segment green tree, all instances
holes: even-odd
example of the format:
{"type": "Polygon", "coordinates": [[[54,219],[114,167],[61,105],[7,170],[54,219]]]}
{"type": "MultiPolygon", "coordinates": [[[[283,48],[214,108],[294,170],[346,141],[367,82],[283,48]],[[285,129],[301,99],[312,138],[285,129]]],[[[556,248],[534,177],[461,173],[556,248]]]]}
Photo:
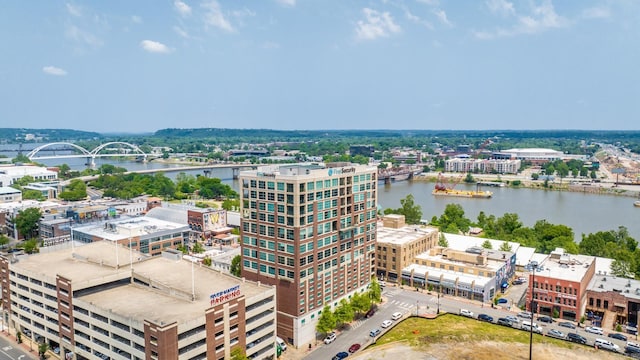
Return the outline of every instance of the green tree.
{"type": "Polygon", "coordinates": [[[357,292],[352,296],[351,301],[351,305],[354,311],[359,314],[368,311],[371,305],[371,300],[368,295],[369,294],[357,292]]]}
{"type": "Polygon", "coordinates": [[[241,255],[237,255],[232,259],[230,267],[230,273],[237,277],[241,277],[242,268],[241,255]]]}
{"type": "Polygon", "coordinates": [[[481,245],[483,248],[488,249],[492,249],[492,245],[490,241],[488,239],[484,241],[481,245]]]}
{"type": "Polygon", "coordinates": [[[41,191],[28,189],[22,189],[22,199],[25,200],[34,200],[41,201],[45,200],[45,198],[42,193],[41,191]]]}
{"type": "Polygon", "coordinates": [[[43,342],[38,345],[38,352],[41,359],[46,359],[45,355],[49,348],[49,346],[48,344],[43,342]]]}
{"type": "Polygon", "coordinates": [[[537,173],[532,173],[531,177],[533,181],[534,180],[538,180],[539,178],[539,174],[537,173]]]}
{"type": "Polygon", "coordinates": [[[499,248],[500,251],[510,252],[512,251],[512,247],[510,243],[508,241],[504,241],[499,248]]]}
{"type": "Polygon", "coordinates": [[[472,221],[465,217],[463,209],[461,205],[457,204],[448,204],[444,212],[437,221],[441,231],[449,233],[457,233],[460,231],[464,233],[468,232],[472,221]]]}
{"type": "Polygon", "coordinates": [[[560,162],[557,166],[556,169],[556,173],[560,178],[561,183],[563,178],[567,177],[570,171],[569,168],[566,163],[562,162],[560,162]]]}
{"type": "Polygon", "coordinates": [[[351,305],[346,299],[342,299],[339,304],[336,308],[334,314],[336,321],[337,325],[339,326],[345,323],[352,321],[354,317],[354,310],[351,305]]]}
{"type": "Polygon", "coordinates": [[[475,180],[471,173],[469,173],[471,172],[467,173],[465,178],[464,181],[466,183],[475,183],[475,180]]]}
{"type": "Polygon", "coordinates": [[[371,280],[371,281],[368,293],[369,297],[373,303],[378,303],[381,301],[381,297],[382,291],[377,279],[374,275],[371,280]]]}
{"type": "Polygon", "coordinates": [[[11,160],[13,164],[20,163],[29,163],[33,162],[25,155],[23,154],[19,154],[11,160]]]}
{"type": "Polygon", "coordinates": [[[28,254],[38,253],[39,251],[38,246],[39,242],[37,239],[33,238],[22,242],[19,246],[20,247],[28,254]]]}
{"type": "Polygon", "coordinates": [[[330,332],[336,328],[336,319],[329,306],[325,305],[318,320],[318,322],[316,326],[316,330],[320,333],[324,335],[330,332]]]}
{"type": "Polygon", "coordinates": [[[64,179],[68,179],[70,178],[71,170],[69,166],[65,163],[57,166],[58,168],[58,174],[60,178],[64,179]]]}
{"type": "Polygon", "coordinates": [[[249,360],[249,359],[246,355],[245,351],[240,347],[234,347],[236,348],[232,349],[230,354],[231,356],[231,360],[249,360]]]}
{"type": "Polygon", "coordinates": [[[405,217],[405,222],[408,224],[420,224],[422,216],[422,211],[420,206],[415,203],[413,195],[409,194],[404,198],[400,200],[401,207],[397,209],[385,209],[385,215],[390,213],[404,215],[405,217]]]}
{"type": "Polygon", "coordinates": [[[192,252],[198,254],[199,254],[205,251],[204,247],[202,245],[199,241],[196,241],[192,249],[192,252]]]}
{"type": "Polygon", "coordinates": [[[77,201],[82,200],[87,198],[86,184],[82,180],[78,179],[72,179],[64,191],[59,194],[60,198],[67,201],[77,201]]]}
{"type": "Polygon", "coordinates": [[[212,261],[211,257],[207,256],[203,259],[203,262],[202,260],[203,265],[210,267],[212,265],[212,261]]]}
{"type": "Polygon", "coordinates": [[[20,234],[22,234],[25,238],[29,239],[33,237],[35,233],[38,228],[40,219],[42,214],[40,208],[29,208],[24,210],[20,210],[15,220],[16,227],[20,234]]]}
{"type": "Polygon", "coordinates": [[[240,204],[239,203],[239,199],[227,199],[222,202],[222,208],[228,211],[232,211],[235,209],[239,209],[240,204]]]}
{"type": "Polygon", "coordinates": [[[10,239],[5,235],[4,234],[0,234],[0,248],[4,248],[10,243],[10,239]]]}
{"type": "Polygon", "coordinates": [[[445,248],[449,246],[448,242],[443,232],[439,234],[438,246],[445,247],[445,248]]]}
{"type": "Polygon", "coordinates": [[[33,176],[27,175],[13,182],[12,187],[20,189],[24,186],[28,185],[29,183],[33,183],[37,181],[32,177],[33,176]]]}

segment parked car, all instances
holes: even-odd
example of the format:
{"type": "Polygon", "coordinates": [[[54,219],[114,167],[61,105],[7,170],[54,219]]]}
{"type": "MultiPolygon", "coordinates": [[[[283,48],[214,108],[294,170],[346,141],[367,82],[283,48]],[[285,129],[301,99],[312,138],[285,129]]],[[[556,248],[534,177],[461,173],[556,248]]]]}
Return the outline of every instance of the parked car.
{"type": "Polygon", "coordinates": [[[604,339],[596,338],[594,342],[595,347],[615,352],[619,352],[619,346],[609,341],[604,339]]]}
{"type": "Polygon", "coordinates": [[[628,340],[627,336],[624,335],[619,333],[611,333],[607,335],[609,336],[608,337],[624,341],[626,342],[628,340]]]}
{"type": "Polygon", "coordinates": [[[369,334],[370,337],[374,337],[380,334],[381,330],[377,328],[373,329],[372,329],[369,334]]]}
{"type": "Polygon", "coordinates": [[[558,326],[567,328],[571,329],[575,329],[577,327],[571,322],[562,322],[558,323],[558,326]]]}
{"type": "Polygon", "coordinates": [[[587,344],[587,339],[584,337],[576,333],[568,333],[567,338],[569,341],[581,344],[587,344]]]}
{"type": "Polygon", "coordinates": [[[478,320],[492,323],[494,318],[486,314],[479,314],[477,318],[478,320]]]}
{"type": "Polygon", "coordinates": [[[375,314],[375,310],[373,307],[369,309],[365,315],[365,318],[369,318],[371,317],[375,314]]]}
{"type": "Polygon", "coordinates": [[[351,353],[353,353],[359,350],[361,346],[360,344],[356,343],[350,346],[348,350],[351,353]]]}
{"type": "Polygon", "coordinates": [[[543,329],[538,325],[530,320],[526,321],[523,321],[521,325],[521,329],[527,331],[531,331],[535,333],[541,334],[543,333],[543,329]]]}
{"type": "Polygon", "coordinates": [[[497,324],[500,325],[505,326],[512,327],[512,321],[506,318],[498,318],[497,320],[497,324]]]}
{"type": "Polygon", "coordinates": [[[402,318],[402,313],[398,312],[396,312],[392,314],[391,319],[392,320],[394,321],[399,319],[402,318]]]}
{"type": "Polygon", "coordinates": [[[604,334],[603,329],[598,327],[586,327],[585,330],[587,332],[595,334],[602,335],[604,334]]]}
{"type": "Polygon", "coordinates": [[[391,320],[384,320],[381,325],[382,328],[386,328],[390,327],[393,323],[391,320]]]}
{"type": "Polygon", "coordinates": [[[519,285],[524,284],[524,281],[520,280],[521,279],[517,279],[512,281],[512,285],[519,285]]]}
{"type": "Polygon", "coordinates": [[[505,318],[513,323],[519,323],[519,319],[516,316],[510,315],[506,316],[505,318]]]}
{"type": "Polygon", "coordinates": [[[525,319],[532,319],[532,313],[527,311],[519,312],[517,316],[525,319]]]}
{"type": "Polygon", "coordinates": [[[504,298],[499,298],[497,302],[499,304],[506,304],[508,303],[508,299],[504,298]]]}
{"type": "Polygon", "coordinates": [[[336,337],[337,339],[336,333],[331,332],[333,333],[328,334],[324,341],[325,344],[329,344],[336,340],[336,337]]]}
{"type": "Polygon", "coordinates": [[[472,311],[465,309],[460,309],[460,315],[468,317],[473,318],[474,314],[472,311]]]}
{"type": "Polygon", "coordinates": [[[339,352],[334,356],[332,360],[340,360],[345,358],[349,356],[350,355],[346,352],[339,352]]]}
{"type": "Polygon", "coordinates": [[[631,342],[627,342],[627,344],[625,347],[625,353],[633,356],[636,357],[639,355],[640,355],[640,345],[636,343],[631,342]]]}
{"type": "Polygon", "coordinates": [[[542,316],[538,316],[537,319],[538,321],[546,323],[553,323],[554,321],[554,319],[552,317],[544,315],[540,315],[542,316]]]}
{"type": "Polygon", "coordinates": [[[558,330],[554,329],[550,329],[547,333],[547,336],[556,338],[561,339],[566,339],[566,335],[562,332],[558,330]]]}

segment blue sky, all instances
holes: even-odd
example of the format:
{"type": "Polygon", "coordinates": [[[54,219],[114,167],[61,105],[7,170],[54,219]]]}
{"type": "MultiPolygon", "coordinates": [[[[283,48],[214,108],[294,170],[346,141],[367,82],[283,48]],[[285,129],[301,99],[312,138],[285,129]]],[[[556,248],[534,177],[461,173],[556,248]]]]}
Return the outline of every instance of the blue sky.
{"type": "Polygon", "coordinates": [[[640,0],[535,1],[512,1],[377,0],[369,1],[324,0],[196,1],[189,0],[50,1],[15,1],[2,1],[0,17],[0,127],[67,128],[104,132],[140,132],[168,128],[222,127],[227,128],[318,129],[600,129],[640,130],[640,0]]]}

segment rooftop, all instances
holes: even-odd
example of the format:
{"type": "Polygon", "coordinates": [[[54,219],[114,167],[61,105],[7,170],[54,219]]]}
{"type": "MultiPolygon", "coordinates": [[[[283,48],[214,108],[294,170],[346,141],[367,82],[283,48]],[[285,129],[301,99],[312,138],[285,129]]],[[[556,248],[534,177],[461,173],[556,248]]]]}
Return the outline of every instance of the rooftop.
{"type": "Polygon", "coordinates": [[[0,187],[0,195],[17,194],[21,193],[21,191],[17,189],[10,187],[2,186],[4,187],[0,187]]]}
{"type": "Polygon", "coordinates": [[[485,270],[497,271],[503,267],[505,260],[497,261],[499,260],[488,259],[486,265],[477,264],[461,261],[456,260],[452,260],[440,254],[431,256],[429,252],[425,252],[415,256],[415,260],[433,261],[437,261],[442,264],[459,265],[468,265],[477,268],[485,270]]]}
{"type": "Polygon", "coordinates": [[[577,282],[581,282],[590,266],[595,260],[595,256],[577,255],[565,253],[563,249],[556,249],[541,262],[539,262],[539,269],[536,273],[536,275],[557,279],[577,282]]]}
{"type": "Polygon", "coordinates": [[[174,230],[181,231],[189,227],[186,223],[182,224],[156,219],[152,217],[126,217],[115,220],[111,220],[104,222],[95,223],[85,226],[74,227],[74,232],[79,232],[107,240],[116,241],[136,236],[143,237],[156,233],[174,230]]]}
{"type": "Polygon", "coordinates": [[[476,286],[483,287],[487,284],[495,281],[493,277],[487,277],[462,273],[453,271],[435,268],[417,264],[411,264],[402,270],[403,273],[409,273],[413,270],[415,275],[416,274],[424,275],[426,272],[430,278],[441,277],[454,283],[457,278],[459,282],[470,284],[474,282],[476,286]]]}
{"type": "MultiPolygon", "coordinates": [[[[106,286],[98,291],[92,291],[86,295],[78,294],[77,299],[140,321],[147,319],[158,323],[187,322],[204,314],[204,310],[210,307],[210,294],[225,290],[239,284],[241,293],[249,298],[272,288],[268,286],[246,281],[182,260],[175,260],[162,257],[147,258],[135,252],[133,258],[133,273],[136,278],[144,279],[154,284],[154,290],[131,284],[110,288],[106,286]],[[191,294],[195,295],[195,300],[191,301],[191,294]]],[[[48,277],[53,284],[57,274],[71,279],[74,291],[132,277],[129,261],[131,254],[127,248],[104,242],[97,242],[75,248],[74,256],[69,249],[44,254],[32,255],[10,266],[48,277]],[[55,272],[43,270],[55,268],[55,272]],[[115,267],[117,261],[121,266],[115,267]]]]}
{"type": "Polygon", "coordinates": [[[405,226],[399,229],[380,226],[377,229],[377,244],[388,244],[401,245],[421,239],[428,235],[438,231],[438,228],[415,226],[405,226]]]}
{"type": "Polygon", "coordinates": [[[609,275],[602,273],[594,275],[588,286],[588,290],[598,292],[617,292],[626,297],[638,300],[640,300],[640,281],[633,279],[618,277],[608,274],[609,275]]]}
{"type": "Polygon", "coordinates": [[[271,178],[296,178],[302,176],[312,178],[324,177],[336,175],[366,172],[377,172],[377,168],[373,166],[354,164],[349,163],[342,167],[329,167],[330,164],[306,163],[301,164],[279,165],[260,166],[257,170],[242,171],[240,176],[262,177],[271,178]]]}

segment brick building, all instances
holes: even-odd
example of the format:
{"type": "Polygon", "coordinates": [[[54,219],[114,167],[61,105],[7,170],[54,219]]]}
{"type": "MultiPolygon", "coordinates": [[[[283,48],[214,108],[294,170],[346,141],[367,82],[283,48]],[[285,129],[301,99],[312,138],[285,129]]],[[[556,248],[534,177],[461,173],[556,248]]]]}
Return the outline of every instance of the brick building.
{"type": "Polygon", "coordinates": [[[601,325],[612,330],[616,324],[626,325],[630,323],[638,325],[640,306],[640,281],[633,279],[619,277],[603,272],[598,272],[593,278],[589,284],[587,292],[587,299],[586,312],[602,317],[601,325]]]}

